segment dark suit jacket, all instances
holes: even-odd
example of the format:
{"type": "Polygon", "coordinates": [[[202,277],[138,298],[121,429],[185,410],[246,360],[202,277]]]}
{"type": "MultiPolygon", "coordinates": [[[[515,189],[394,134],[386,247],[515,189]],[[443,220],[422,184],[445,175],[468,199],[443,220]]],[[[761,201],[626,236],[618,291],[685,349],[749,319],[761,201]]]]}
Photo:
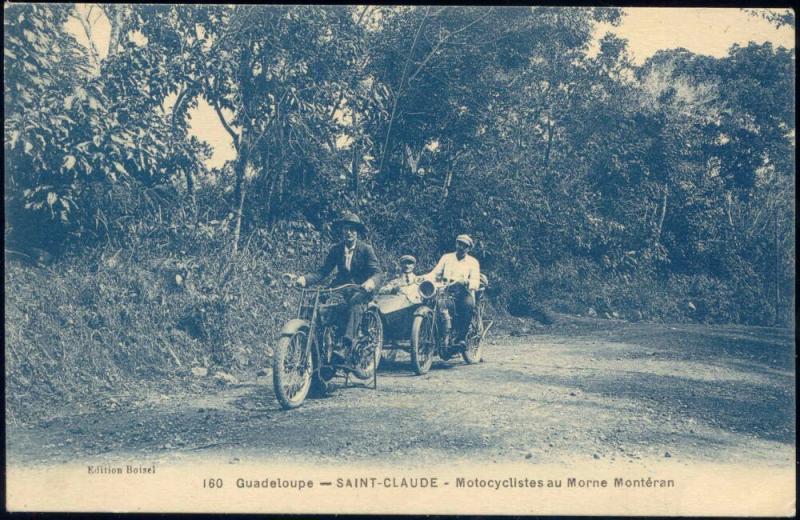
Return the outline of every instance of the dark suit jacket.
{"type": "Polygon", "coordinates": [[[317,272],[305,275],[307,286],[314,285],[328,276],[335,268],[337,273],[331,286],[336,286],[351,283],[361,284],[373,277],[377,289],[380,285],[382,270],[373,248],[361,240],[357,240],[351,263],[350,270],[345,269],[344,260],[344,242],[337,244],[330,249],[324,263],[317,272]]]}

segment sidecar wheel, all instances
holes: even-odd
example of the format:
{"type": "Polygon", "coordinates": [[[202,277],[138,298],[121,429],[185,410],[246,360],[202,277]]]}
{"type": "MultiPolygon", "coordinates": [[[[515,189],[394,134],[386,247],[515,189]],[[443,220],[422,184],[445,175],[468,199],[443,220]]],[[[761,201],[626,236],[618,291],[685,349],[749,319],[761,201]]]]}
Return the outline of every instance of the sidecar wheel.
{"type": "Polygon", "coordinates": [[[411,360],[414,371],[417,375],[422,375],[428,372],[431,368],[435,346],[435,341],[433,335],[433,324],[432,313],[426,313],[426,314],[415,316],[412,324],[411,341],[411,360]]]}

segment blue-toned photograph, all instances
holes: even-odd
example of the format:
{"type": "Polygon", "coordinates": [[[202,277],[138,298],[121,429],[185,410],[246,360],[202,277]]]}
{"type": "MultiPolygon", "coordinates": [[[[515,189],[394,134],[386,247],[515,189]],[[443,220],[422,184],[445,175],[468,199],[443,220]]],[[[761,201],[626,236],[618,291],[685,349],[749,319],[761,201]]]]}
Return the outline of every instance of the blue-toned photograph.
{"type": "Polygon", "coordinates": [[[790,9],[487,6],[4,4],[4,193],[6,508],[13,511],[51,511],[788,516],[795,514],[796,408],[795,12],[790,9]]]}

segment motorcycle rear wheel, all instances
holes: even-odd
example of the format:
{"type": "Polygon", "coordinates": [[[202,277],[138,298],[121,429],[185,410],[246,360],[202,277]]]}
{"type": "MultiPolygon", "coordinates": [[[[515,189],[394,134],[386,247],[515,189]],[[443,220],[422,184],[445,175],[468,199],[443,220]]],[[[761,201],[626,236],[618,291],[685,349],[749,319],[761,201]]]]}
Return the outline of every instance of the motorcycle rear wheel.
{"type": "Polygon", "coordinates": [[[373,308],[365,310],[362,320],[359,337],[353,346],[351,357],[354,366],[353,375],[362,380],[372,378],[380,363],[383,343],[383,322],[377,310],[373,308]]]}
{"type": "Polygon", "coordinates": [[[483,335],[483,323],[480,312],[476,309],[473,313],[471,322],[468,329],[466,343],[466,348],[462,354],[464,361],[468,364],[476,364],[480,362],[482,358],[482,345],[481,343],[483,335]]]}

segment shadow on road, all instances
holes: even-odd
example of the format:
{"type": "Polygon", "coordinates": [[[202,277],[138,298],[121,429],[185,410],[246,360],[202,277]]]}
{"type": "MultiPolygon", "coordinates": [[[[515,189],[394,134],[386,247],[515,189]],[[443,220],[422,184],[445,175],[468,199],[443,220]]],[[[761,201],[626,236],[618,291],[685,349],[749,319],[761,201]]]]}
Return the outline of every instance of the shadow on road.
{"type": "MultiPolygon", "coordinates": [[[[549,375],[535,376],[536,383],[562,386],[566,388],[580,388],[582,392],[632,400],[657,407],[664,411],[730,432],[750,434],[762,439],[792,444],[795,438],[795,399],[779,387],[741,382],[709,382],[679,377],[648,374],[633,375],[629,374],[610,374],[606,376],[584,376],[577,380],[573,377],[561,377],[549,375]]],[[[531,376],[519,374],[521,380],[531,376]]]]}

